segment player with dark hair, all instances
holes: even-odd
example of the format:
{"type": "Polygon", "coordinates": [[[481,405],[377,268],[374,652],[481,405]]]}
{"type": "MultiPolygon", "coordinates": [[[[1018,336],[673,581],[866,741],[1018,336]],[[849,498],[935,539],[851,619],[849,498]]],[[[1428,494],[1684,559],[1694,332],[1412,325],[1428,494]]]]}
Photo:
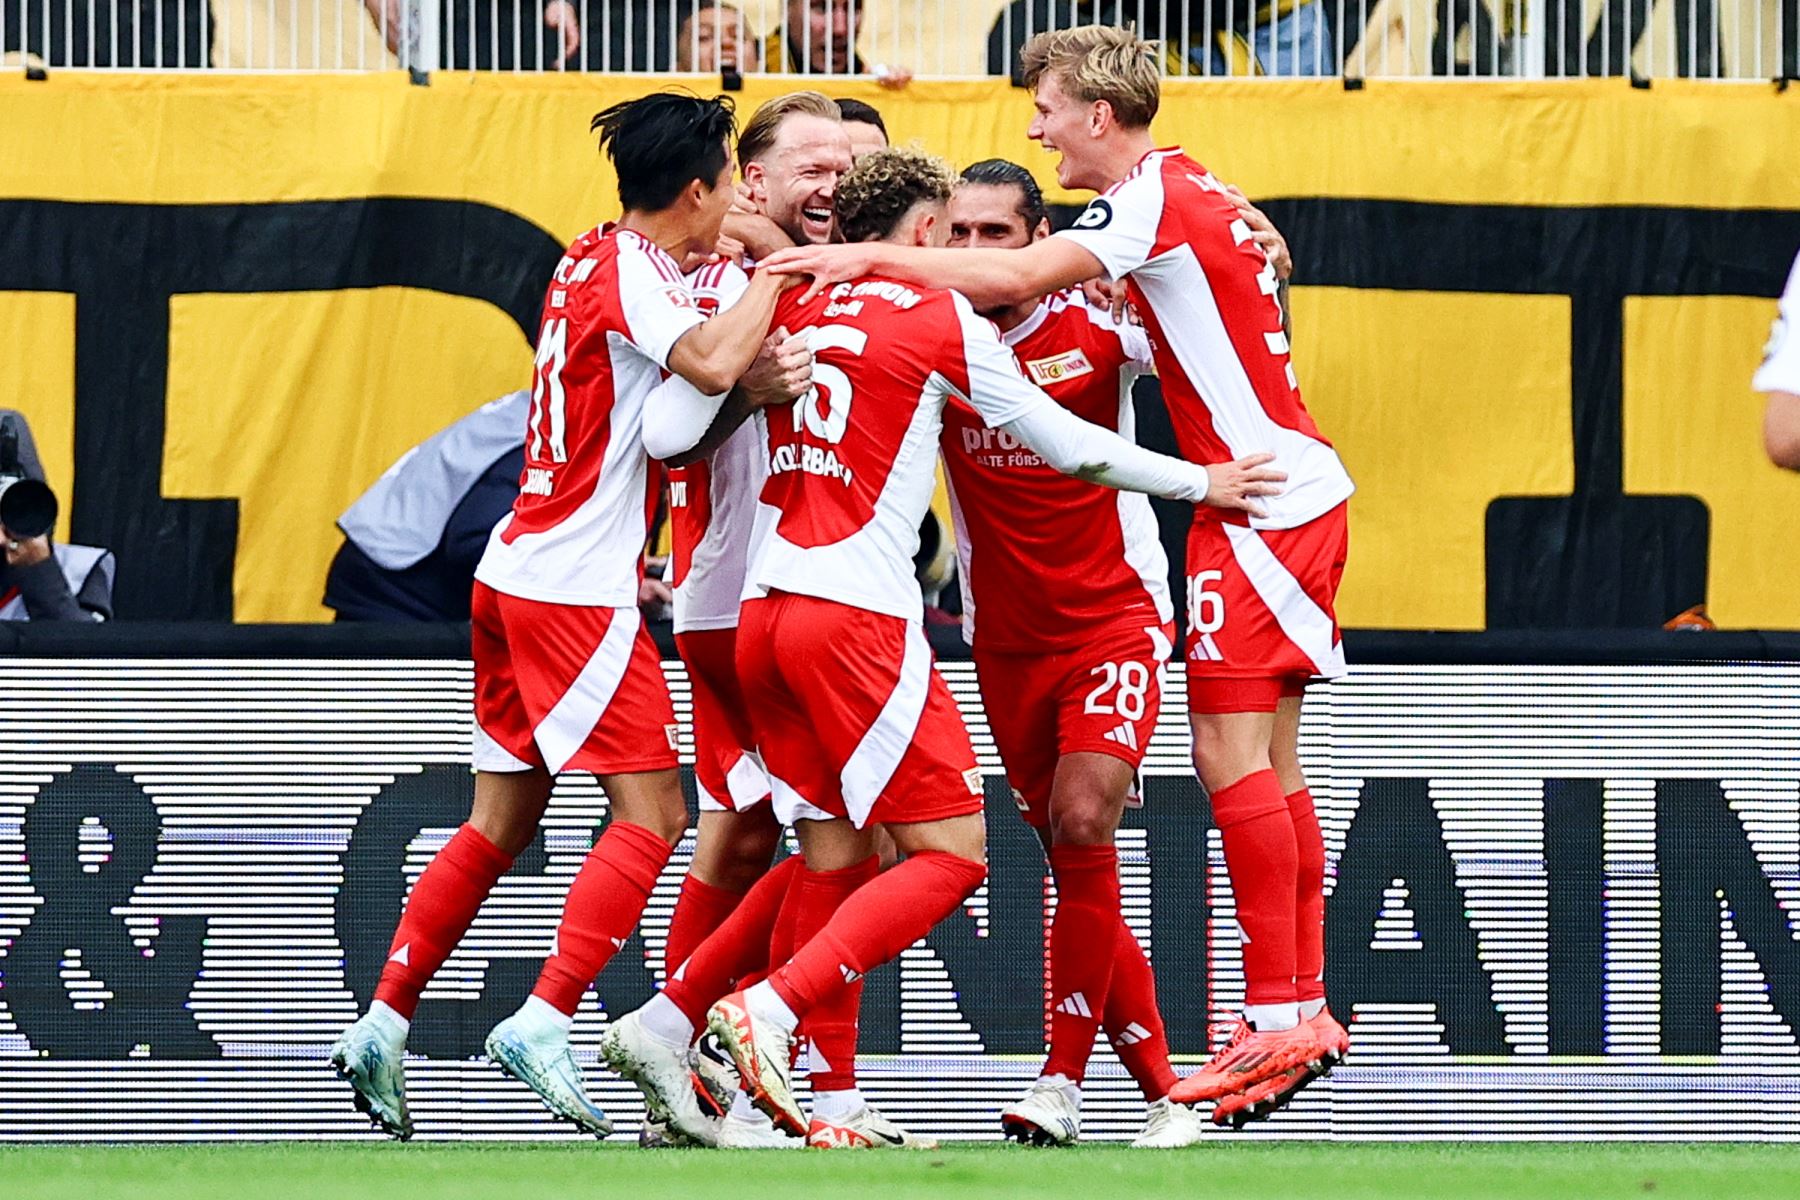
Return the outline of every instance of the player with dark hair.
{"type": "MultiPolygon", "coordinates": [[[[935,447],[945,403],[956,396],[1057,468],[1111,486],[1242,506],[1267,487],[1255,470],[1202,468],[1153,454],[1069,414],[1023,378],[996,333],[959,295],[869,276],[779,311],[782,324],[805,335],[814,354],[814,389],[793,406],[766,413],[770,477],[763,489],[739,644],[739,671],[760,747],[812,873],[836,873],[860,881],[820,931],[764,982],[722,998],[708,1013],[708,1025],[733,1054],[746,1093],[780,1125],[822,1146],[879,1145],[851,1123],[806,1121],[792,1095],[791,1060],[797,1025],[954,912],[985,878],[981,777],[956,704],[932,666],[911,561],[933,485],[935,447]],[[876,873],[875,827],[884,827],[906,859],[885,873],[876,873]]],[[[941,246],[954,176],[943,163],[916,152],[889,149],[865,157],[837,189],[837,218],[844,237],[941,246]]]]}
{"type": "Polygon", "coordinates": [[[1056,173],[1062,186],[1103,191],[1069,229],[1021,248],[939,252],[883,245],[796,248],[772,257],[766,268],[813,275],[815,291],[877,271],[908,282],[956,288],[984,307],[1021,304],[1100,275],[1125,282],[1146,324],[1178,443],[1191,462],[1270,451],[1290,482],[1259,514],[1197,513],[1188,539],[1188,702],[1196,770],[1210,797],[1244,934],[1245,1008],[1232,1036],[1208,1064],[1171,1091],[1176,1102],[1215,1104],[1214,1121],[1233,1122],[1277,1108],[1348,1050],[1348,1035],[1327,1010],[1323,985],[1324,842],[1297,753],[1301,700],[1309,679],[1341,675],[1346,667],[1333,608],[1347,549],[1347,502],[1355,486],[1302,402],[1280,309],[1278,269],[1224,184],[1179,149],[1157,149],[1149,128],[1160,102],[1161,63],[1157,48],[1127,30],[1094,25],[1043,33],[1026,45],[1021,62],[1037,108],[1028,135],[1061,154],[1056,173]]]}
{"type": "Polygon", "coordinates": [[[771,275],[754,280],[737,305],[706,319],[683,284],[676,261],[711,250],[732,197],[730,146],[735,116],[728,100],[659,93],[608,108],[591,125],[618,175],[621,218],[580,236],[558,263],[547,291],[534,368],[520,499],[494,531],[477,571],[471,615],[475,684],[475,794],[471,816],[432,860],[411,891],[369,1011],[338,1040],[331,1057],[376,1125],[399,1137],[411,1136],[403,1073],[407,1029],[423,989],[464,935],[497,879],[535,836],[559,771],[592,771],[607,794],[612,818],[572,882],[549,956],[529,999],[486,1038],[488,1056],[537,1092],[552,1112],[601,1137],[612,1127],[586,1094],[567,1036],[577,1005],[601,969],[629,937],[687,819],[675,762],[676,724],[659,657],[635,606],[654,491],[641,435],[646,399],[668,370],[704,393],[726,393],[752,365],[764,343],[781,282],[771,275]]]}
{"type": "Polygon", "coordinates": [[[859,159],[866,154],[889,147],[890,141],[885,122],[876,108],[864,101],[846,98],[835,100],[845,131],[850,137],[853,157],[859,159]]]}
{"type": "MultiPolygon", "coordinates": [[[[784,825],[768,801],[773,786],[759,757],[736,673],[737,634],[752,522],[768,465],[762,432],[723,403],[669,388],[650,406],[645,446],[670,469],[676,641],[692,685],[699,822],[693,863],[673,913],[666,948],[665,988],[637,1011],[616,1019],[602,1047],[611,1066],[642,1089],[648,1113],[643,1143],[698,1142],[737,1148],[799,1146],[737,1092],[734,1070],[704,1038],[691,1065],[710,1087],[692,1088],[686,1065],[668,1052],[692,1044],[709,1005],[739,977],[768,968],[777,940],[791,954],[793,933],[821,926],[845,884],[837,876],[811,878],[797,856],[769,870],[784,825]],[[694,962],[694,954],[727,919],[736,932],[694,962]]],[[[816,92],[799,90],[763,103],[746,124],[736,148],[745,189],[756,218],[786,245],[828,241],[836,234],[832,203],[841,175],[851,167],[851,151],[835,102],[816,92]]],[[[806,1031],[813,1044],[815,1107],[826,1116],[864,1111],[855,1076],[857,996],[847,995],[836,1012],[818,1012],[806,1031]]],[[[724,260],[697,268],[689,286],[701,305],[730,306],[750,283],[744,269],[724,260]]]]}
{"type": "MultiPolygon", "coordinates": [[[[989,723],[1019,810],[1044,844],[1056,884],[1057,904],[1049,936],[1049,1057],[1029,1094],[1000,1114],[1007,1137],[1036,1144],[1067,1144],[1079,1138],[1082,1079],[1099,1029],[1103,1029],[1150,1105],[1139,1147],[1164,1148],[1194,1144],[1206,1128],[1193,1110],[1167,1100],[1175,1082],[1150,963],[1122,914],[1115,836],[1160,712],[1160,673],[1174,643],[1173,612],[1156,520],[1144,495],[1110,490],[1061,475],[954,399],[946,408],[941,448],[956,524],[965,632],[973,650],[989,723]]],[[[1134,427],[1132,383],[1154,368],[1144,330],[1088,303],[1079,288],[1039,300],[979,310],[995,324],[1029,378],[1069,411],[1130,438],[1134,427]]],[[[1023,166],[994,158],[966,168],[949,206],[951,248],[1018,248],[1051,235],[1043,193],[1023,166]]]]}

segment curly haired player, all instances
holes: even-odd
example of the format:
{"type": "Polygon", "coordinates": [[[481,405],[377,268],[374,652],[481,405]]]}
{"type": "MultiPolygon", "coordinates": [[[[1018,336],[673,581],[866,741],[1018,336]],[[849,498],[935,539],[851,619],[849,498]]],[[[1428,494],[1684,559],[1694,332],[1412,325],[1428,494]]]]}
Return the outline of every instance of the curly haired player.
{"type": "MultiPolygon", "coordinates": [[[[790,407],[765,410],[770,476],[763,489],[739,638],[739,676],[782,817],[794,823],[811,877],[831,881],[846,894],[823,905],[832,915],[770,979],[715,1003],[708,1024],[733,1053],[746,1093],[780,1125],[824,1146],[875,1144],[849,1120],[805,1119],[794,1102],[789,1064],[797,1025],[846,996],[866,971],[894,957],[959,907],[985,876],[981,784],[966,730],[924,640],[911,560],[933,483],[933,458],[945,403],[957,397],[1058,468],[1113,486],[1241,506],[1252,481],[1238,469],[1208,470],[1151,453],[1069,414],[1023,378],[993,329],[957,294],[867,276],[777,313],[780,324],[805,336],[813,354],[813,391],[790,407]],[[886,829],[907,859],[878,876],[872,839],[877,825],[886,829]]],[[[836,219],[845,238],[940,245],[954,175],[945,164],[915,152],[888,150],[866,156],[838,187],[836,219]]]]}
{"type": "Polygon", "coordinates": [[[767,269],[814,276],[814,291],[870,273],[961,290],[982,307],[1021,304],[1100,275],[1124,282],[1143,316],[1179,446],[1192,462],[1270,450],[1289,481],[1257,514],[1197,512],[1188,540],[1189,631],[1185,657],[1196,769],[1212,800],[1244,934],[1246,1011],[1223,1050],[1171,1092],[1177,1102],[1215,1104],[1214,1119],[1226,1123],[1273,1110],[1346,1051],[1348,1036],[1326,1009],[1322,983],[1324,845],[1297,754],[1300,703],[1308,679],[1345,671],[1333,606],[1347,547],[1346,503],[1354,488],[1347,471],[1302,404],[1280,310],[1276,269],[1224,185],[1179,148],[1155,148],[1149,128],[1161,98],[1157,47],[1120,28],[1085,26],[1041,34],[1026,45],[1021,62],[1037,108],[1028,134],[1061,156],[1056,172],[1062,186],[1102,191],[1069,229],[1022,248],[942,252],[881,244],[793,249],[772,257],[767,269]]]}

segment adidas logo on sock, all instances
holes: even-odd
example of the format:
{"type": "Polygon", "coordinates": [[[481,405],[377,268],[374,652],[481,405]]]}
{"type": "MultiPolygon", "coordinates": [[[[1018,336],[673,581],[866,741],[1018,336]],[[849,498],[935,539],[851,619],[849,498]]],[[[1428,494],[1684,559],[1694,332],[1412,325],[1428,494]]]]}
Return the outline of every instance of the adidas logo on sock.
{"type": "Polygon", "coordinates": [[[1091,1020],[1093,1015],[1084,994],[1078,991],[1072,994],[1055,1006],[1054,1011],[1068,1015],[1091,1020]]]}
{"type": "Polygon", "coordinates": [[[1136,1022],[1131,1022],[1117,1037],[1113,1043],[1117,1046],[1130,1046],[1148,1039],[1151,1035],[1148,1030],[1136,1022]]]}
{"type": "Polygon", "coordinates": [[[621,949],[625,946],[627,939],[618,937],[608,937],[616,950],[621,949]]]}
{"type": "Polygon", "coordinates": [[[844,964],[840,964],[840,970],[846,984],[853,984],[862,978],[862,973],[855,970],[849,966],[844,964]]]}
{"type": "Polygon", "coordinates": [[[1134,751],[1139,748],[1138,738],[1134,727],[1130,722],[1126,722],[1104,735],[1106,739],[1122,745],[1134,751]]]}
{"type": "Polygon", "coordinates": [[[410,941],[403,944],[390,955],[387,961],[410,966],[410,941]]]}

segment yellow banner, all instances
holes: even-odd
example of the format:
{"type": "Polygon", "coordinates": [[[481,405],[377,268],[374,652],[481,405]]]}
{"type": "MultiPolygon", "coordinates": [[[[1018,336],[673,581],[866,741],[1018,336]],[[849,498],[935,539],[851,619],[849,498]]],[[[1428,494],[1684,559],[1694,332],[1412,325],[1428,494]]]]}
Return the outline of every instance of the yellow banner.
{"type": "MultiPolygon", "coordinates": [[[[1800,482],[1762,461],[1750,376],[1775,309],[1771,297],[1800,241],[1800,88],[1705,84],[1369,82],[1169,83],[1156,131],[1270,206],[1296,245],[1295,358],[1306,400],[1360,483],[1340,616],[1347,626],[1470,629],[1579,582],[1580,569],[1560,567],[1539,532],[1627,524],[1625,576],[1642,556],[1692,551],[1713,617],[1735,627],[1800,627],[1800,549],[1787,530],[1800,509],[1800,482]],[[1696,498],[1640,507],[1633,497],[1696,498]],[[1628,534],[1647,522],[1650,550],[1628,534]]],[[[614,212],[613,182],[586,128],[592,112],[647,88],[644,78],[443,74],[418,87],[402,76],[141,76],[56,72],[46,81],[0,78],[0,405],[26,411],[75,532],[109,530],[138,615],[187,615],[215,590],[240,621],[317,620],[336,516],[409,446],[528,377],[532,262],[614,212]],[[205,547],[224,544],[230,579],[207,582],[205,547]]],[[[878,104],[896,141],[915,141],[958,162],[1010,156],[1051,184],[1053,159],[1028,142],[1029,97],[997,81],[917,83],[898,95],[859,83],[829,89],[878,104]]],[[[737,100],[745,113],[785,85],[752,76],[737,100]]]]}

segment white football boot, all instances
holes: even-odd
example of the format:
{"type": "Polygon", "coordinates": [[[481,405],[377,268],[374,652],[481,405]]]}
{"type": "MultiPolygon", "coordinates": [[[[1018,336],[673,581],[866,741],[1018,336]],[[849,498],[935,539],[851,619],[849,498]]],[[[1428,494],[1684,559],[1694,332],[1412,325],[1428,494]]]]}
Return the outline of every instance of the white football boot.
{"type": "Polygon", "coordinates": [[[939,1143],[935,1140],[909,1133],[885,1117],[872,1106],[865,1103],[857,1110],[845,1118],[828,1120],[815,1116],[811,1119],[806,1144],[815,1149],[936,1149],[939,1143]]]}
{"type": "Polygon", "coordinates": [[[1036,1146],[1057,1146],[1073,1144],[1080,1135],[1080,1090],[1075,1085],[1039,1079],[1022,1099],[1002,1111],[1001,1120],[1004,1136],[1010,1140],[1036,1146]]]}
{"type": "Polygon", "coordinates": [[[602,1040],[601,1053],[613,1070],[637,1086],[644,1097],[648,1119],[664,1126],[672,1136],[703,1145],[716,1143],[718,1123],[702,1114],[695,1092],[695,1080],[689,1048],[666,1043],[649,1032],[636,1011],[613,1023],[602,1040]]]}
{"type": "Polygon", "coordinates": [[[414,1131],[406,1102],[404,1069],[406,1029],[374,1010],[351,1025],[336,1042],[329,1057],[337,1073],[352,1086],[354,1103],[377,1127],[402,1141],[410,1138],[414,1131]]]}
{"type": "Polygon", "coordinates": [[[1207,1122],[1195,1108],[1175,1103],[1165,1097],[1150,1104],[1144,1129],[1131,1144],[1134,1148],[1155,1149],[1174,1149],[1198,1144],[1205,1135],[1207,1122]]]}
{"type": "Polygon", "coordinates": [[[508,1075],[531,1087],[553,1114],[576,1124],[582,1130],[604,1139],[614,1128],[603,1111],[588,1098],[579,1066],[573,1057],[566,1029],[536,1013],[529,999],[526,1005],[494,1027],[485,1040],[486,1055],[508,1075]]]}
{"type": "Polygon", "coordinates": [[[768,1115],[749,1102],[748,1098],[739,1093],[739,1097],[720,1124],[717,1145],[722,1148],[745,1149],[803,1149],[807,1145],[804,1140],[789,1135],[778,1129],[768,1115]]]}
{"type": "Polygon", "coordinates": [[[770,1116],[777,1127],[796,1136],[804,1136],[809,1126],[793,1095],[792,1063],[795,1041],[795,1033],[753,1013],[745,992],[739,990],[721,999],[708,1012],[708,1026],[736,1063],[741,1085],[753,1103],[770,1116]]]}

